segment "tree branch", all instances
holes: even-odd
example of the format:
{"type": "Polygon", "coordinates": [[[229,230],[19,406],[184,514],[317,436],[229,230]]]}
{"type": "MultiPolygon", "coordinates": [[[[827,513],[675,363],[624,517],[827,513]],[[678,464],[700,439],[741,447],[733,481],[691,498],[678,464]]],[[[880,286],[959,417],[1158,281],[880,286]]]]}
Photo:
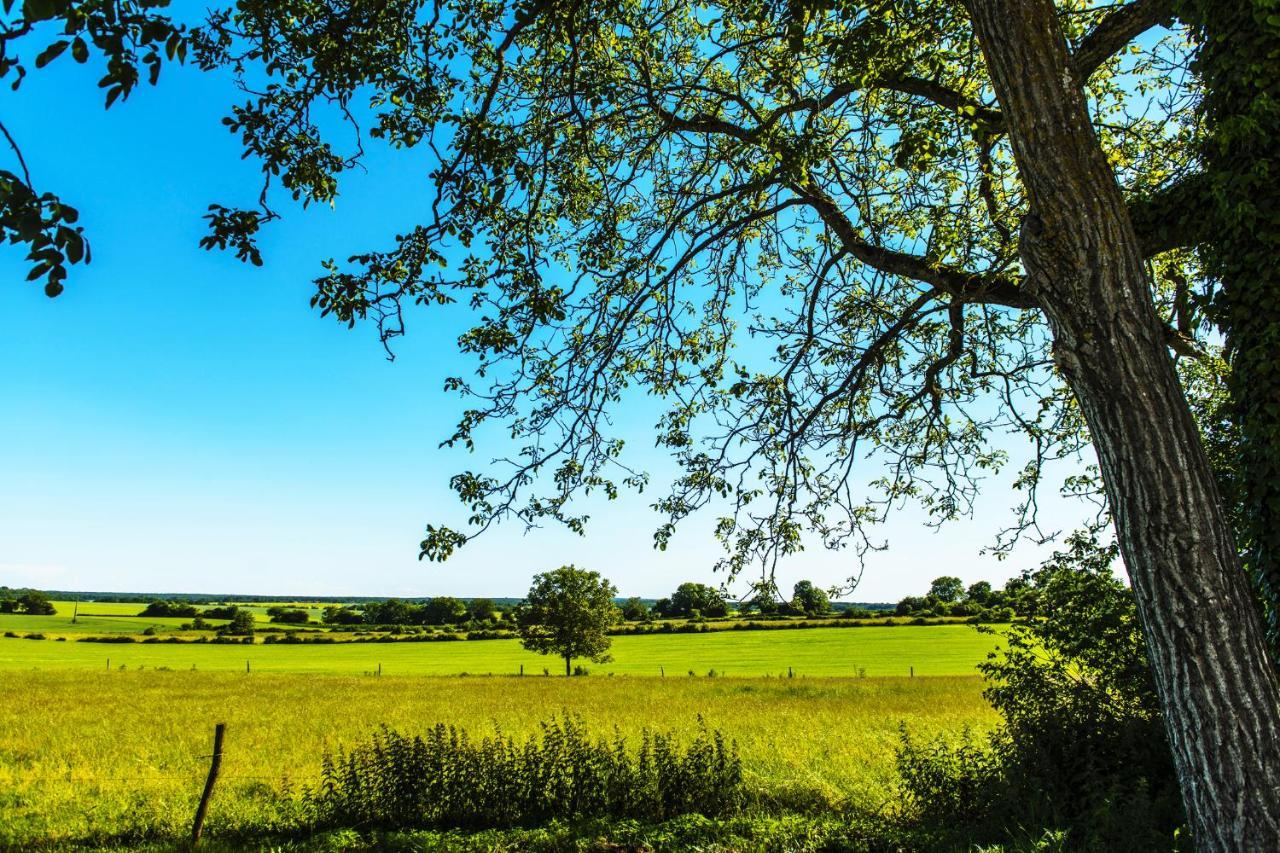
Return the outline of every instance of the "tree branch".
{"type": "Polygon", "coordinates": [[[1110,13],[1091,31],[1083,38],[1072,55],[1072,63],[1080,81],[1086,81],[1108,59],[1145,31],[1174,17],[1173,0],[1134,0],[1110,13]]]}

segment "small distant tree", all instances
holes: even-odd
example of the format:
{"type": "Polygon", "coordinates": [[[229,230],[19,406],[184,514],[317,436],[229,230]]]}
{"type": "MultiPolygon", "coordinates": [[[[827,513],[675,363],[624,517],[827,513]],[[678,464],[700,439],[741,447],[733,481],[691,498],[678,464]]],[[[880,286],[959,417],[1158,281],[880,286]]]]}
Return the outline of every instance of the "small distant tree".
{"type": "Polygon", "coordinates": [[[234,636],[253,636],[256,628],[256,622],[253,613],[246,609],[236,608],[229,622],[217,630],[219,634],[234,636]]]}
{"type": "Polygon", "coordinates": [[[650,616],[650,610],[643,600],[638,597],[630,597],[624,604],[622,608],[622,615],[625,620],[630,621],[646,621],[650,616]]]}
{"type": "Polygon", "coordinates": [[[925,598],[917,596],[906,596],[897,603],[895,610],[895,615],[902,616],[906,616],[914,614],[923,610],[928,606],[925,598]]]}
{"type": "Polygon", "coordinates": [[[933,580],[928,594],[943,602],[949,604],[959,600],[964,593],[965,588],[960,578],[952,576],[942,576],[933,580]]]}
{"type": "Polygon", "coordinates": [[[979,605],[986,605],[990,601],[993,590],[992,585],[986,581],[978,581],[968,587],[965,594],[965,599],[969,602],[979,605]]]}
{"type": "Polygon", "coordinates": [[[467,605],[459,599],[448,596],[441,596],[429,599],[423,605],[423,620],[424,624],[441,625],[456,624],[465,621],[468,615],[467,605]]]}
{"type": "Polygon", "coordinates": [[[471,620],[483,622],[486,621],[492,621],[498,617],[499,612],[494,602],[488,598],[476,598],[470,600],[466,606],[466,613],[471,620]]]}
{"type": "Polygon", "coordinates": [[[207,608],[199,615],[207,619],[225,619],[229,620],[233,618],[240,608],[236,605],[226,605],[207,608]]]}
{"type": "Polygon", "coordinates": [[[385,601],[369,603],[365,608],[365,622],[376,625],[392,625],[407,624],[417,621],[410,606],[404,602],[393,598],[385,601]]]}
{"type": "Polygon", "coordinates": [[[740,605],[740,611],[745,612],[757,611],[765,615],[771,615],[779,612],[782,608],[775,594],[775,589],[772,584],[761,583],[754,586],[754,594],[740,605]]]}
{"type": "Polygon", "coordinates": [[[21,612],[31,615],[52,615],[56,614],[56,608],[44,593],[36,590],[28,590],[18,600],[18,607],[21,612]]]}
{"type": "Polygon", "coordinates": [[[152,600],[138,616],[143,617],[195,617],[198,613],[197,608],[191,603],[172,600],[152,600]]]}
{"type": "Polygon", "coordinates": [[[299,608],[280,607],[276,606],[268,609],[268,615],[272,623],[287,624],[304,624],[310,621],[309,613],[305,609],[299,608]]]}
{"type": "Polygon", "coordinates": [[[718,617],[728,615],[728,605],[717,590],[704,584],[688,582],[680,585],[671,597],[670,616],[690,616],[695,611],[706,617],[718,617]]]}
{"type": "Polygon", "coordinates": [[[670,598],[664,598],[657,599],[653,608],[653,612],[660,617],[666,618],[675,615],[672,611],[672,602],[670,598]]]}
{"type": "Polygon", "coordinates": [[[0,598],[0,613],[16,613],[18,608],[18,604],[17,600],[9,597],[0,598]]]}
{"type": "Polygon", "coordinates": [[[599,664],[611,660],[608,651],[612,641],[605,631],[618,620],[619,613],[613,599],[617,592],[616,588],[596,572],[579,569],[573,566],[566,566],[535,576],[523,610],[520,629],[522,645],[527,649],[542,654],[554,654],[564,659],[566,676],[571,675],[574,658],[587,658],[599,664]]]}
{"type": "Polygon", "coordinates": [[[814,586],[812,582],[807,580],[803,580],[794,585],[793,591],[792,608],[799,613],[810,616],[827,614],[831,612],[831,605],[828,595],[822,590],[814,586]]]}
{"type": "Polygon", "coordinates": [[[323,623],[331,625],[355,625],[363,623],[365,618],[364,614],[360,611],[347,607],[334,605],[324,608],[323,623]]]}

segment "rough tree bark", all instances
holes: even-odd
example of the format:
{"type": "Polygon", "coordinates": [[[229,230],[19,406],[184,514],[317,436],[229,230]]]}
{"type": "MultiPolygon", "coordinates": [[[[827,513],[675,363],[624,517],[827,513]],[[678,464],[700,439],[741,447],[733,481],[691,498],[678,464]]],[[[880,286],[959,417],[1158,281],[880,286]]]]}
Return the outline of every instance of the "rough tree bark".
{"type": "Polygon", "coordinates": [[[1054,336],[1056,361],[1082,407],[1096,448],[1122,553],[1134,589],[1196,847],[1204,851],[1280,850],[1280,690],[1216,485],[1170,360],[1147,285],[1138,242],[1113,173],[1094,135],[1081,84],[1071,64],[1052,0],[969,0],[974,28],[987,61],[1029,201],[1020,244],[1029,289],[1046,316],[1054,336]]]}

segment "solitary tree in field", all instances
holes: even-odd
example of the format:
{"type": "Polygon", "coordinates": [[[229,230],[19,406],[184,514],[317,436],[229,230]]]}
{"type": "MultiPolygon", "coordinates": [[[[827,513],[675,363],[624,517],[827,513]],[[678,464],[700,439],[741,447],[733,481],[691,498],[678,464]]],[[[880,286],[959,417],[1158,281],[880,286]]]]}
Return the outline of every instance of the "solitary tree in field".
{"type": "Polygon", "coordinates": [[[795,584],[793,590],[793,597],[791,602],[793,609],[806,616],[823,615],[831,612],[831,605],[828,595],[808,580],[802,580],[795,584]]]}
{"type": "Polygon", "coordinates": [[[565,566],[555,570],[535,576],[522,611],[520,629],[522,645],[527,649],[542,654],[554,654],[564,659],[566,676],[571,675],[573,659],[586,658],[596,662],[606,662],[612,659],[607,652],[612,642],[606,630],[618,621],[619,614],[613,600],[617,592],[615,587],[595,572],[565,566]]]}
{"type": "MultiPolygon", "coordinates": [[[[730,573],[798,551],[808,533],[830,547],[866,547],[867,528],[904,499],[918,500],[940,521],[969,511],[981,474],[1006,462],[992,436],[1012,431],[1028,438],[1032,459],[1018,480],[1033,491],[1049,462],[1091,446],[1136,601],[1195,842],[1203,850],[1280,849],[1280,691],[1216,480],[1185,398],[1213,362],[1192,339],[1211,322],[1228,333],[1238,425],[1246,435],[1244,516],[1252,569],[1277,587],[1280,526],[1255,523],[1280,511],[1274,357],[1274,78],[1280,26],[1266,0],[1135,0],[1119,5],[1070,0],[808,0],[686,3],[675,0],[402,0],[379,3],[241,0],[230,13],[216,12],[193,44],[200,63],[242,70],[249,97],[229,122],[265,168],[261,209],[211,208],[208,241],[259,262],[254,233],[273,217],[271,184],[306,202],[330,202],[362,151],[317,122],[336,113],[396,147],[430,143],[440,155],[428,221],[404,224],[392,245],[331,266],[317,282],[316,307],[346,323],[372,318],[386,342],[405,332],[410,308],[465,299],[480,318],[459,344],[478,359],[481,383],[459,375],[448,386],[474,399],[451,441],[469,449],[480,426],[501,420],[523,448],[510,467],[464,472],[452,480],[475,529],[429,526],[422,554],[440,560],[499,519],[585,525],[575,496],[647,485],[609,433],[608,416],[636,386],[668,402],[655,434],[684,470],[657,504],[660,548],[680,521],[711,505],[730,573]],[[1204,45],[1195,68],[1209,89],[1187,89],[1188,46],[1148,32],[1177,14],[1204,45]],[[1186,247],[1205,243],[1208,276],[1186,247]]],[[[54,295],[84,247],[66,209],[33,193],[27,175],[1,174],[0,226],[33,249],[33,274],[54,295]]],[[[124,39],[86,45],[71,17],[60,50],[76,58],[117,49],[107,95],[138,77],[124,72],[189,43],[158,25],[139,25],[124,39]]],[[[103,2],[23,4],[45,14],[104,5],[103,2]]],[[[1015,528],[1034,530],[1033,498],[1015,528]]],[[[145,18],[151,3],[124,4],[145,18]]]]}

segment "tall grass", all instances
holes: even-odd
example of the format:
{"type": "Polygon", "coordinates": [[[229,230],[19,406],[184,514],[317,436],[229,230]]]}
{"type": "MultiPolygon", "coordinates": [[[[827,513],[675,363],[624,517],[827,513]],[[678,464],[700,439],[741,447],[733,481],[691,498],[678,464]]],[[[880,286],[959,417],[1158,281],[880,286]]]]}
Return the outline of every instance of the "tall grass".
{"type": "Polygon", "coordinates": [[[772,810],[881,812],[898,801],[895,756],[902,721],[923,738],[969,726],[980,732],[997,722],[976,678],[824,679],[690,677],[487,678],[351,677],[257,673],[250,674],[116,669],[110,671],[0,671],[6,701],[0,703],[0,849],[27,849],[37,841],[68,843],[118,837],[180,838],[188,830],[207,770],[214,722],[227,722],[226,751],[207,826],[212,839],[294,820],[278,803],[322,781],[322,757],[368,742],[371,727],[384,722],[400,732],[418,732],[440,720],[477,733],[497,727],[519,739],[539,734],[538,722],[568,709],[595,732],[619,731],[636,747],[644,728],[673,733],[687,744],[699,735],[698,717],[738,743],[747,798],[772,810]]]}
{"type": "Polygon", "coordinates": [[[610,740],[591,738],[582,718],[566,713],[540,724],[540,732],[520,741],[500,731],[476,741],[463,729],[438,723],[424,735],[409,737],[384,726],[368,742],[339,755],[325,757],[322,785],[306,797],[318,826],[414,828],[499,828],[586,817],[630,818],[654,821],[694,812],[712,817],[732,811],[743,799],[743,775],[737,747],[718,732],[702,728],[686,748],[672,735],[642,730],[635,750],[619,732],[610,740]]]}

